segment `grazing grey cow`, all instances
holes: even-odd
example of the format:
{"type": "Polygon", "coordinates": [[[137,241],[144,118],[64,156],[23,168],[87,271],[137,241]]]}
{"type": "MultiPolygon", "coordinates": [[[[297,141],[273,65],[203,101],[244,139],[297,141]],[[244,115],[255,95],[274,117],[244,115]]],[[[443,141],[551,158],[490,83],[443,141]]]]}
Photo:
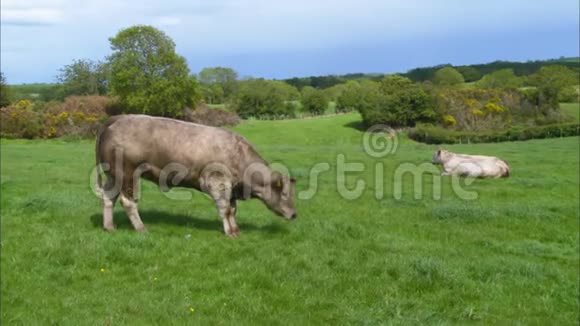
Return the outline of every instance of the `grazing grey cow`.
{"type": "Polygon", "coordinates": [[[137,210],[138,192],[138,182],[141,177],[159,184],[160,188],[165,191],[172,187],[185,187],[197,189],[209,195],[214,200],[223,223],[224,232],[231,237],[239,236],[239,229],[235,221],[236,209],[236,201],[251,198],[258,198],[272,211],[288,219],[293,219],[297,216],[293,202],[294,198],[295,180],[272,170],[267,163],[244,138],[228,130],[170,119],[143,115],[123,115],[110,118],[99,130],[96,141],[96,160],[99,171],[97,181],[97,185],[103,200],[103,227],[108,231],[114,230],[113,217],[113,206],[118,198],[137,232],[146,230],[137,210]],[[103,184],[101,173],[105,174],[107,183],[103,184]]]}
{"type": "Polygon", "coordinates": [[[439,149],[433,156],[432,163],[435,164],[442,164],[444,172],[441,175],[455,175],[477,177],[483,178],[488,177],[495,178],[504,177],[508,177],[510,173],[510,169],[507,162],[496,157],[489,156],[457,154],[444,150],[439,149]]]}

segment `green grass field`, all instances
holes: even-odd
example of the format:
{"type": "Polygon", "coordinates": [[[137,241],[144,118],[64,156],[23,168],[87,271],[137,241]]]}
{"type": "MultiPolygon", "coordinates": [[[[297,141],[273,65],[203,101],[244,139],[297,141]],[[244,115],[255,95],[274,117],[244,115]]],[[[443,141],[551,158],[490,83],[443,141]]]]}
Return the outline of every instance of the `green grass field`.
{"type": "Polygon", "coordinates": [[[310,168],[316,163],[328,162],[332,170],[321,175],[317,194],[310,200],[297,200],[298,220],[289,223],[273,215],[258,201],[241,202],[238,217],[242,235],[234,241],[224,236],[212,201],[195,192],[191,201],[169,200],[152,184],[144,182],[140,211],[149,233],[135,233],[121,208],[116,206],[115,220],[119,230],[111,234],[101,231],[101,201],[90,192],[89,176],[94,163],[94,142],[1,140],[1,301],[2,325],[93,325],[198,324],[202,325],[409,324],[497,324],[576,325],[579,317],[579,137],[508,143],[448,146],[452,151],[496,155],[508,160],[513,170],[510,179],[477,180],[463,188],[477,193],[479,198],[466,202],[453,193],[450,178],[443,178],[441,200],[433,199],[433,177],[425,175],[423,199],[414,199],[412,176],[404,177],[402,199],[394,199],[394,172],[399,165],[428,163],[436,148],[400,138],[397,153],[379,159],[368,156],[361,148],[360,116],[351,114],[318,119],[283,121],[248,121],[234,129],[248,138],[268,160],[286,164],[298,181],[298,190],[308,189],[310,168]],[[342,153],[348,162],[363,163],[366,172],[354,172],[345,177],[350,188],[358,178],[367,182],[367,189],[359,199],[343,199],[336,190],[336,157],[342,153]],[[375,165],[383,163],[384,181],[374,183],[375,165]],[[376,199],[375,192],[383,186],[385,195],[376,199]]]}

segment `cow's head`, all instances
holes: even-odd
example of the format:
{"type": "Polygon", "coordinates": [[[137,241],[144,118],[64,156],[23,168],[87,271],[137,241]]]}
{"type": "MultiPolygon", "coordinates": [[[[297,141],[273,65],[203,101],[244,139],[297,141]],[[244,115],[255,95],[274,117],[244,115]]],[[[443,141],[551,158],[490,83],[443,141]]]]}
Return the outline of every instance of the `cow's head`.
{"type": "Polygon", "coordinates": [[[438,149],[433,156],[432,161],[433,164],[443,164],[443,163],[447,157],[448,157],[449,153],[448,151],[442,149],[438,149]]]}
{"type": "Polygon", "coordinates": [[[294,205],[295,179],[285,176],[278,172],[273,172],[269,181],[264,185],[263,190],[259,197],[266,205],[270,210],[287,219],[293,219],[297,217],[296,211],[294,205]]]}

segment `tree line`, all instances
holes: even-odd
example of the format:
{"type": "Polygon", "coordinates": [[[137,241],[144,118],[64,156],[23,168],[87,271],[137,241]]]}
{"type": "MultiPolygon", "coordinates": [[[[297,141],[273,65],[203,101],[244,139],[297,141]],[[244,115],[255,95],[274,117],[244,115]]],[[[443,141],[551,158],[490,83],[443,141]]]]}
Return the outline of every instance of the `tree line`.
{"type": "MultiPolygon", "coordinates": [[[[414,69],[399,75],[377,75],[355,74],[272,80],[253,78],[240,78],[236,71],[227,67],[208,67],[195,74],[190,71],[184,57],[176,53],[174,40],[155,27],[138,25],[123,30],[109,39],[113,54],[100,61],[84,59],[75,60],[58,71],[58,82],[42,100],[62,99],[72,96],[105,95],[111,99],[107,107],[109,114],[138,113],[178,118],[184,116],[186,109],[194,109],[201,103],[221,106],[243,118],[257,118],[276,119],[296,117],[301,114],[318,115],[327,112],[332,105],[334,112],[359,111],[367,125],[380,123],[398,127],[413,126],[418,123],[435,123],[448,128],[478,129],[485,125],[497,127],[504,121],[514,121],[514,116],[522,116],[522,107],[530,107],[526,113],[538,120],[540,115],[547,117],[556,112],[559,101],[578,101],[578,62],[562,60],[520,63],[496,62],[490,64],[455,67],[449,65],[414,69]]],[[[10,90],[2,74],[0,79],[2,106],[10,104],[10,90]]]]}

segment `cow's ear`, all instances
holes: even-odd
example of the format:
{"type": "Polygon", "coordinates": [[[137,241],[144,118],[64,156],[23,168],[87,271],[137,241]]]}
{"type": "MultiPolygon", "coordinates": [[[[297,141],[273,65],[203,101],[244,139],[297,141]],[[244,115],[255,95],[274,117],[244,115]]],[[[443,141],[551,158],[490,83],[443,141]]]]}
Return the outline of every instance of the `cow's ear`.
{"type": "Polygon", "coordinates": [[[281,173],[275,172],[272,174],[272,186],[277,189],[282,189],[283,187],[283,182],[281,173]]]}

